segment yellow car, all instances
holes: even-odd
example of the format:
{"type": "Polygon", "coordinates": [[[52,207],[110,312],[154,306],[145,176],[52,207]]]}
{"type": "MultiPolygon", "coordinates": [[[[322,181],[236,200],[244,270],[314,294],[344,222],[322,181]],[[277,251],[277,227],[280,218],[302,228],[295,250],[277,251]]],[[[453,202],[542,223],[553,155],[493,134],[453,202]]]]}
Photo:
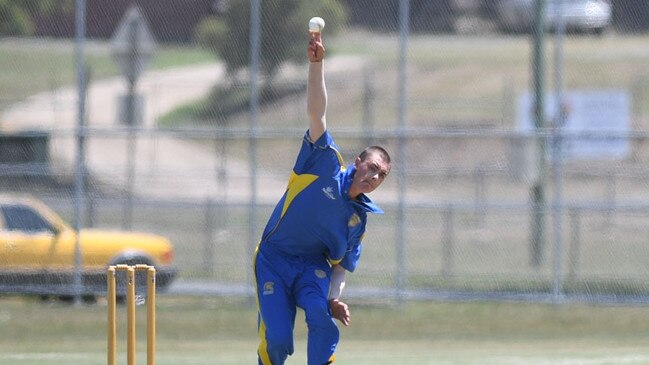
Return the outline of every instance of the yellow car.
{"type": "Polygon", "coordinates": [[[106,270],[108,266],[118,264],[146,264],[155,266],[157,274],[156,279],[156,287],[163,290],[170,285],[176,275],[176,270],[173,266],[173,248],[169,240],[161,236],[151,234],[90,229],[82,229],[80,233],[81,271],[82,286],[75,285],[75,263],[77,239],[76,232],[53,211],[40,201],[28,198],[0,197],[0,293],[22,293],[69,298],[76,294],[82,295],[87,301],[106,292],[106,270]]]}

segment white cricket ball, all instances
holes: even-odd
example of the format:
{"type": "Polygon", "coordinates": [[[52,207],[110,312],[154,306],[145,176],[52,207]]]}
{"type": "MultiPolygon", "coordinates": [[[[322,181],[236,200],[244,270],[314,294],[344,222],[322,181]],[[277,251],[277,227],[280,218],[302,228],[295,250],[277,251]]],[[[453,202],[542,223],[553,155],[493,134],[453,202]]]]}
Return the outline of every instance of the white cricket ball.
{"type": "Polygon", "coordinates": [[[325,25],[325,20],[320,17],[314,17],[310,19],[309,24],[309,31],[312,32],[321,32],[325,25]]]}

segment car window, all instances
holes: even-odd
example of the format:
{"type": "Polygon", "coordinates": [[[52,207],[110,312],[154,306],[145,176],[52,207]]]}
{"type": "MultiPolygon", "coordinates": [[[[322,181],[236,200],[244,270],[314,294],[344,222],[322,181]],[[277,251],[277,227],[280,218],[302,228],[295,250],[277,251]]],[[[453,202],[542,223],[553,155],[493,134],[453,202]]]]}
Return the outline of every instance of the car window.
{"type": "Polygon", "coordinates": [[[0,208],[2,212],[5,223],[5,229],[12,231],[43,232],[46,231],[54,232],[53,226],[41,216],[39,214],[28,207],[23,205],[15,204],[17,205],[7,205],[0,208]]]}

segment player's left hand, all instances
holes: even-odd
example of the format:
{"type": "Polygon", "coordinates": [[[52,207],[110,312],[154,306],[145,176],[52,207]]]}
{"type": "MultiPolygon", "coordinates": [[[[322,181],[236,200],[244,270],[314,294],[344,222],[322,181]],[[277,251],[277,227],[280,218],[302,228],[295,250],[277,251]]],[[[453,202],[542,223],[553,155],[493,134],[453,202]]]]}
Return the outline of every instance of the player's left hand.
{"type": "Polygon", "coordinates": [[[341,301],[337,299],[330,299],[329,302],[330,309],[333,317],[339,320],[343,325],[348,326],[350,322],[350,313],[348,305],[341,301]]]}

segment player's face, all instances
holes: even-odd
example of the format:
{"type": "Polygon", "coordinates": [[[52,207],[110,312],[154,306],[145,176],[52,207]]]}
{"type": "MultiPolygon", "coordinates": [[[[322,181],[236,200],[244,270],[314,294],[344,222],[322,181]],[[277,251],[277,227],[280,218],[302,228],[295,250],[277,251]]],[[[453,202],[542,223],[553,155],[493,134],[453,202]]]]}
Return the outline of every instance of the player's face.
{"type": "Polygon", "coordinates": [[[378,153],[370,153],[362,161],[359,156],[356,158],[355,163],[356,170],[352,182],[353,190],[360,193],[369,193],[376,189],[386,178],[390,171],[390,165],[383,160],[378,153]]]}

